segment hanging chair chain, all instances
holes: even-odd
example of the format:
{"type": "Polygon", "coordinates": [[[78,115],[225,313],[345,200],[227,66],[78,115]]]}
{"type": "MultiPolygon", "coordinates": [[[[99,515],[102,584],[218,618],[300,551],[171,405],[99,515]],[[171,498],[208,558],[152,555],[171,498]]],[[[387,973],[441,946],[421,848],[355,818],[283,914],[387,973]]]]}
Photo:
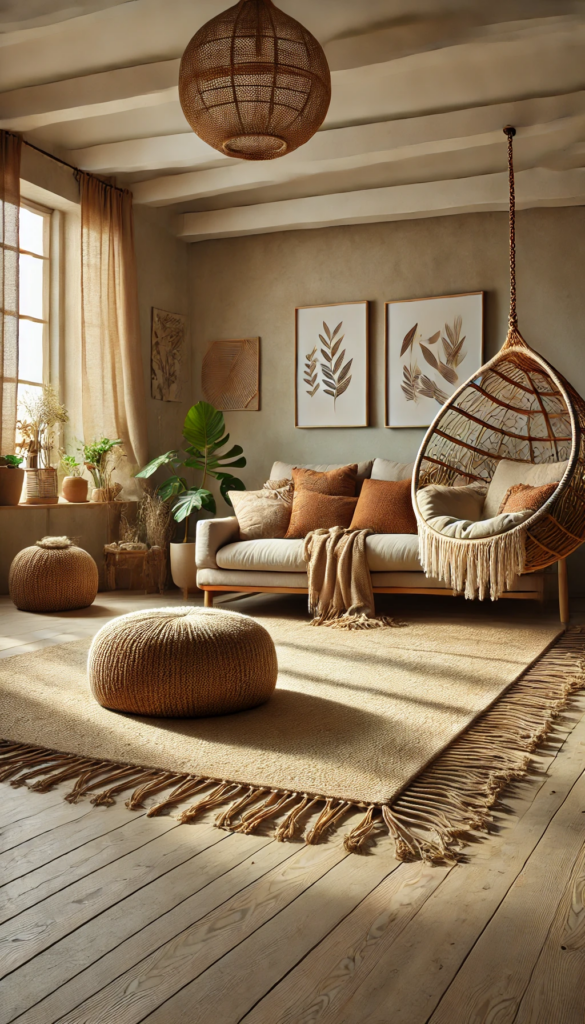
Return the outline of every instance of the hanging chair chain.
{"type": "Polygon", "coordinates": [[[504,131],[507,136],[508,144],[509,201],[509,240],[510,262],[510,302],[509,327],[516,332],[518,326],[518,321],[516,309],[516,273],[515,250],[515,190],[513,156],[513,138],[517,131],[511,126],[505,126],[504,131]]]}

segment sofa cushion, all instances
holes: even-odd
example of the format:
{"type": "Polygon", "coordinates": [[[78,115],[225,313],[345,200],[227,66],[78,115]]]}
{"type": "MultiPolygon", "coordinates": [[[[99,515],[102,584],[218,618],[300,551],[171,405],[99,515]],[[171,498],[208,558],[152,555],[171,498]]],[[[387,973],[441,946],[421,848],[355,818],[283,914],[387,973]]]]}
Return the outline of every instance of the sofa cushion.
{"type": "MultiPolygon", "coordinates": [[[[348,463],[328,464],[306,464],[296,463],[288,464],[277,460],[273,465],[270,474],[270,479],[288,478],[292,480],[292,471],[293,467],[298,468],[310,469],[319,472],[326,472],[337,469],[343,468],[348,463]]],[[[372,468],[372,460],[364,462],[358,462],[357,467],[357,477],[358,485],[365,479],[370,477],[372,468]]]]}
{"type": "Polygon", "coordinates": [[[412,505],[411,492],[411,480],[394,481],[370,480],[364,481],[351,524],[351,529],[372,529],[375,534],[417,534],[417,522],[412,505]]]}
{"type": "Polygon", "coordinates": [[[417,534],[375,534],[366,538],[366,550],[368,565],[371,572],[406,571],[421,572],[419,557],[419,543],[417,534]]]}
{"type": "Polygon", "coordinates": [[[249,541],[228,544],[217,552],[216,558],[218,567],[225,569],[263,571],[296,572],[306,572],[306,564],[303,558],[304,541],[300,539],[258,539],[249,541]]]}
{"type": "Polygon", "coordinates": [[[483,514],[485,518],[497,516],[505,496],[510,487],[517,484],[536,486],[558,482],[562,479],[567,468],[568,462],[549,463],[537,464],[517,462],[503,458],[499,463],[489,486],[485,501],[483,514]]]}
{"type": "MultiPolygon", "coordinates": [[[[306,573],[306,564],[303,558],[304,539],[263,539],[228,544],[217,552],[217,564],[221,569],[238,571],[306,573]]],[[[418,536],[413,534],[386,534],[369,536],[366,540],[366,549],[368,565],[372,572],[387,571],[421,571],[418,555],[418,536]]]]}
{"type": "Polygon", "coordinates": [[[300,467],[293,467],[292,474],[295,492],[302,490],[313,491],[329,495],[354,497],[356,491],[357,463],[336,469],[322,472],[300,467]]]}
{"type": "Polygon", "coordinates": [[[400,463],[384,459],[376,458],[373,462],[371,474],[371,479],[391,481],[400,481],[412,478],[414,469],[414,463],[400,463]]]}

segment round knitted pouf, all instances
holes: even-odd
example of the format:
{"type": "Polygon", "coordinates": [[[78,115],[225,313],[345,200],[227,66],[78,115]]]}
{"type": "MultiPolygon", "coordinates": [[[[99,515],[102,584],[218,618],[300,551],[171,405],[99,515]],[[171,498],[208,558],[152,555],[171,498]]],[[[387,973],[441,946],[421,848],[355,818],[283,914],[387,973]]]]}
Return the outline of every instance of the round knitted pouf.
{"type": "Polygon", "coordinates": [[[26,611],[47,613],[83,608],[93,604],[98,590],[98,571],[96,563],[89,553],[77,546],[68,537],[45,537],[34,545],[21,550],[12,561],[9,574],[9,593],[17,608],[26,611]]]}
{"type": "Polygon", "coordinates": [[[95,699],[105,708],[148,716],[171,717],[202,717],[232,713],[254,707],[267,701],[275,689],[278,667],[274,644],[267,630],[252,618],[236,613],[204,608],[174,607],[134,612],[112,620],[99,631],[92,642],[88,663],[89,682],[95,699]]]}

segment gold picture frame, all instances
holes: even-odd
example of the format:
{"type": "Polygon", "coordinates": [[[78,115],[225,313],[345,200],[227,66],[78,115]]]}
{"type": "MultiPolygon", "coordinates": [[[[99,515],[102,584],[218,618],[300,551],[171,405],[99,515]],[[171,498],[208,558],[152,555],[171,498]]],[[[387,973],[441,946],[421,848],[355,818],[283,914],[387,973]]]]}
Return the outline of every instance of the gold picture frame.
{"type": "Polygon", "coordinates": [[[384,308],[385,346],[385,427],[391,429],[426,429],[433,421],[438,411],[460,384],[484,364],[485,295],[484,290],[435,296],[387,301],[384,308]],[[399,307],[409,316],[395,316],[391,325],[391,313],[399,307]],[[408,363],[398,363],[410,352],[408,363]],[[414,325],[404,330],[404,325],[412,321],[414,325]],[[466,356],[471,356],[464,367],[466,356]],[[426,308],[417,310],[416,305],[426,308]],[[467,341],[467,351],[463,347],[467,341]],[[412,400],[413,408],[408,405],[412,400]],[[415,409],[418,415],[412,415],[415,409]]]}
{"type": "Polygon", "coordinates": [[[354,428],[369,427],[369,299],[295,307],[295,427],[301,429],[354,428]]]}

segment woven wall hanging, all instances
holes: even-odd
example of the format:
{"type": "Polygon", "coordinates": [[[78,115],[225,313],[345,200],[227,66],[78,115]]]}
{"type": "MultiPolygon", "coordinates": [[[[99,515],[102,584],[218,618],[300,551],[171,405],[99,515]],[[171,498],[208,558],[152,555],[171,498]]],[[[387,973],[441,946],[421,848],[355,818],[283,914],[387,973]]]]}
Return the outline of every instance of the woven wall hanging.
{"type": "Polygon", "coordinates": [[[274,5],[271,0],[239,0],[239,2],[205,24],[190,41],[182,57],[179,76],[179,94],[183,111],[194,132],[212,147],[228,155],[250,160],[273,159],[292,151],[307,142],[322,124],[329,106],[331,95],[330,71],[322,47],[309,31],[274,5]]]}
{"type": "Polygon", "coordinates": [[[204,358],[202,368],[202,388],[205,398],[218,409],[224,411],[258,411],[260,406],[259,367],[260,338],[234,340],[216,341],[210,347],[204,358]]]}

